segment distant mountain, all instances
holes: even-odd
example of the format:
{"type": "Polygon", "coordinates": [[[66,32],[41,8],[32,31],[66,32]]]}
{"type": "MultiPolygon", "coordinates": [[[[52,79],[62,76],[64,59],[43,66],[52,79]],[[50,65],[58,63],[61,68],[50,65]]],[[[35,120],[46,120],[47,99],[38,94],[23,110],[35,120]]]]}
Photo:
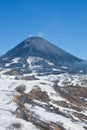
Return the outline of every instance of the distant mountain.
{"type": "Polygon", "coordinates": [[[49,42],[43,38],[39,37],[29,37],[12,49],[2,56],[0,58],[0,64],[1,68],[5,69],[9,69],[10,68],[11,70],[15,69],[19,74],[30,73],[32,72],[45,74],[54,73],[62,73],[66,72],[71,73],[82,73],[87,72],[86,64],[85,61],[72,55],[58,47],[49,42]]]}

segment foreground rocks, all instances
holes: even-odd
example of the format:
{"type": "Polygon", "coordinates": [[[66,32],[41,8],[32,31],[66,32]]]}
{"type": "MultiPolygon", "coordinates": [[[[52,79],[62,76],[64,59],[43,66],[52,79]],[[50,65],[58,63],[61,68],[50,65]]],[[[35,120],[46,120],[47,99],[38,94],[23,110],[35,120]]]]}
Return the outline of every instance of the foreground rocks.
{"type": "MultiPolygon", "coordinates": [[[[64,115],[63,114],[63,113],[59,111],[59,109],[54,107],[51,105],[49,103],[50,100],[49,97],[46,92],[42,92],[40,88],[38,87],[36,87],[30,91],[30,92],[26,94],[24,93],[25,89],[25,86],[18,86],[15,90],[20,93],[16,94],[18,95],[14,95],[13,100],[13,101],[17,103],[18,106],[16,110],[13,112],[17,118],[21,118],[29,122],[34,122],[32,123],[38,127],[36,128],[39,128],[41,130],[67,130],[61,126],[63,125],[61,124],[57,122],[58,123],[50,122],[46,122],[42,120],[30,110],[25,107],[25,103],[31,104],[32,106],[37,105],[41,107],[46,109],[47,111],[56,113],[64,115]],[[37,102],[34,102],[34,100],[37,100],[42,102],[46,102],[47,104],[44,105],[37,102]]],[[[16,124],[14,125],[12,125],[13,128],[13,126],[17,127],[20,125],[16,124]]]]}

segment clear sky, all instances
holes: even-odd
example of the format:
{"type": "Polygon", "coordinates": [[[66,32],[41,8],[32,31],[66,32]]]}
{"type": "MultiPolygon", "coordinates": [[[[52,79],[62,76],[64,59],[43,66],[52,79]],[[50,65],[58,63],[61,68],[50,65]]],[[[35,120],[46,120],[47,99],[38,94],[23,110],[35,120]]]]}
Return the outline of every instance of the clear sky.
{"type": "Polygon", "coordinates": [[[0,55],[4,53],[10,49],[15,46],[27,37],[33,35],[39,35],[43,36],[47,40],[52,42],[63,49],[79,57],[87,60],[87,0],[0,0],[0,55]]]}

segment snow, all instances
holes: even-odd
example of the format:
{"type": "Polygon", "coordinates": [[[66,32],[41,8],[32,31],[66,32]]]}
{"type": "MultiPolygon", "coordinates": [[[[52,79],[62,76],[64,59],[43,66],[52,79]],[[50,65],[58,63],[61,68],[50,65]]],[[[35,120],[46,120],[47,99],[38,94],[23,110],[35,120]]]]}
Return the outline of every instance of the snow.
{"type": "Polygon", "coordinates": [[[47,93],[51,100],[60,101],[62,101],[66,100],[61,97],[60,96],[57,92],[56,94],[56,92],[53,88],[52,86],[51,88],[51,85],[46,84],[48,85],[41,84],[40,86],[41,90],[47,92],[47,93]]]}
{"type": "Polygon", "coordinates": [[[24,48],[26,48],[30,46],[30,44],[24,44],[24,48]]]}
{"type": "Polygon", "coordinates": [[[20,58],[15,58],[11,60],[13,64],[14,63],[18,63],[18,60],[20,60],[20,58]]]}
{"type": "Polygon", "coordinates": [[[47,80],[53,81],[58,80],[58,85],[62,87],[63,86],[67,86],[71,85],[76,86],[77,85],[82,87],[84,87],[82,86],[87,87],[87,75],[78,75],[80,74],[76,75],[72,75],[67,73],[63,74],[65,73],[61,74],[54,76],[56,75],[45,76],[44,79],[47,80]]]}
{"type": "Polygon", "coordinates": [[[0,73],[1,74],[5,73],[11,70],[12,69],[2,69],[2,71],[0,73]]]}
{"type": "Polygon", "coordinates": [[[46,63],[51,66],[55,64],[47,60],[45,60],[46,63]]]}
{"type": "Polygon", "coordinates": [[[73,130],[78,130],[76,129],[80,130],[84,130],[84,128],[83,128],[81,123],[75,123],[71,121],[71,120],[60,115],[54,113],[48,112],[43,108],[37,106],[33,107],[31,105],[25,104],[26,107],[33,112],[38,116],[39,116],[40,120],[48,122],[52,122],[51,121],[56,123],[57,122],[63,123],[63,126],[68,130],[68,129],[73,130]]]}
{"type": "Polygon", "coordinates": [[[10,66],[10,63],[6,63],[5,66],[6,67],[10,66]]]}
{"type": "MultiPolygon", "coordinates": [[[[13,103],[13,96],[17,94],[17,93],[15,90],[15,88],[21,85],[25,85],[26,87],[25,93],[29,93],[31,90],[37,86],[40,87],[41,91],[45,91],[48,95],[50,99],[49,105],[50,104],[56,108],[59,108],[59,110],[65,113],[68,113],[68,111],[71,115],[73,112],[77,112],[73,109],[65,108],[57,105],[55,102],[58,101],[66,101],[64,102],[68,103],[68,101],[60,96],[52,87],[54,83],[52,82],[55,80],[59,80],[58,86],[59,84],[61,87],[65,85],[64,83],[66,80],[67,84],[74,84],[74,85],[78,84],[82,85],[80,84],[84,83],[84,78],[86,81],[87,77],[86,75],[79,76],[81,75],[73,75],[65,74],[45,76],[37,76],[40,80],[29,81],[23,80],[17,80],[16,81],[15,76],[11,76],[5,75],[1,73],[0,78],[0,130],[9,130],[5,128],[7,128],[13,124],[14,123],[20,123],[23,130],[39,130],[31,123],[26,121],[19,118],[17,118],[11,113],[17,109],[17,105],[14,101],[13,103]]],[[[24,104],[30,111],[34,112],[37,117],[38,115],[40,119],[46,122],[48,122],[52,121],[56,123],[57,122],[63,123],[63,127],[64,127],[68,130],[85,130],[83,127],[83,123],[78,120],[78,122],[74,122],[70,119],[72,118],[63,117],[65,116],[58,114],[47,111],[46,110],[46,109],[39,106],[32,106],[32,104],[26,104],[28,103],[24,104]]],[[[47,105],[47,103],[36,100],[32,100],[35,102],[39,104],[47,105]]],[[[81,113],[87,116],[87,109],[85,108],[83,108],[83,111],[77,113],[81,113]]],[[[78,119],[77,118],[72,115],[74,119],[78,119]]]]}
{"type": "Polygon", "coordinates": [[[33,57],[28,57],[27,61],[29,65],[30,69],[33,69],[41,67],[40,65],[35,66],[33,63],[36,62],[40,61],[38,60],[43,60],[43,58],[36,57],[38,58],[31,56],[33,57]]]}
{"type": "Polygon", "coordinates": [[[9,130],[11,129],[6,129],[14,123],[20,123],[23,130],[38,130],[32,123],[24,121],[24,120],[16,118],[11,112],[14,112],[12,111],[16,110],[17,106],[15,102],[12,101],[13,97],[13,96],[16,92],[14,91],[15,87],[17,87],[19,85],[23,83],[23,81],[20,81],[20,84],[19,81],[11,79],[5,79],[7,77],[3,77],[5,78],[3,79],[0,79],[0,130],[9,130]]]}
{"type": "Polygon", "coordinates": [[[55,71],[59,71],[60,72],[62,70],[53,68],[52,70],[55,71]]]}
{"type": "Polygon", "coordinates": [[[65,66],[61,66],[61,68],[67,69],[69,68],[65,66]]]}
{"type": "Polygon", "coordinates": [[[27,59],[27,61],[29,65],[30,69],[42,68],[41,67],[43,66],[39,65],[35,65],[34,63],[38,62],[43,61],[47,64],[51,66],[55,65],[51,62],[47,60],[46,60],[43,58],[31,56],[30,55],[27,59]]]}
{"type": "Polygon", "coordinates": [[[36,100],[32,100],[35,102],[39,104],[46,105],[47,105],[47,103],[40,101],[36,100]]]}
{"type": "MultiPolygon", "coordinates": [[[[5,113],[3,116],[1,113],[0,117],[0,121],[1,119],[0,124],[0,130],[14,130],[9,128],[13,126],[10,125],[15,124],[18,123],[16,124],[21,124],[21,127],[22,129],[23,130],[39,130],[39,129],[35,127],[32,123],[25,121],[21,119],[16,118],[12,116],[5,113]]],[[[21,130],[20,128],[16,130],[21,130]]]]}

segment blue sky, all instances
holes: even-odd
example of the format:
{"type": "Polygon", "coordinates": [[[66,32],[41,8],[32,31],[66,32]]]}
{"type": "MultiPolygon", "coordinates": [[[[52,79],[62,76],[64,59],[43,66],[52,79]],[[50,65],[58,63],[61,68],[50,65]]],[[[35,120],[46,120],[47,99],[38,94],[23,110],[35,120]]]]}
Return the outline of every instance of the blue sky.
{"type": "Polygon", "coordinates": [[[0,54],[4,53],[10,49],[15,46],[27,37],[31,35],[40,35],[47,39],[47,40],[52,42],[63,49],[79,57],[87,60],[87,0],[0,0],[0,54]]]}

